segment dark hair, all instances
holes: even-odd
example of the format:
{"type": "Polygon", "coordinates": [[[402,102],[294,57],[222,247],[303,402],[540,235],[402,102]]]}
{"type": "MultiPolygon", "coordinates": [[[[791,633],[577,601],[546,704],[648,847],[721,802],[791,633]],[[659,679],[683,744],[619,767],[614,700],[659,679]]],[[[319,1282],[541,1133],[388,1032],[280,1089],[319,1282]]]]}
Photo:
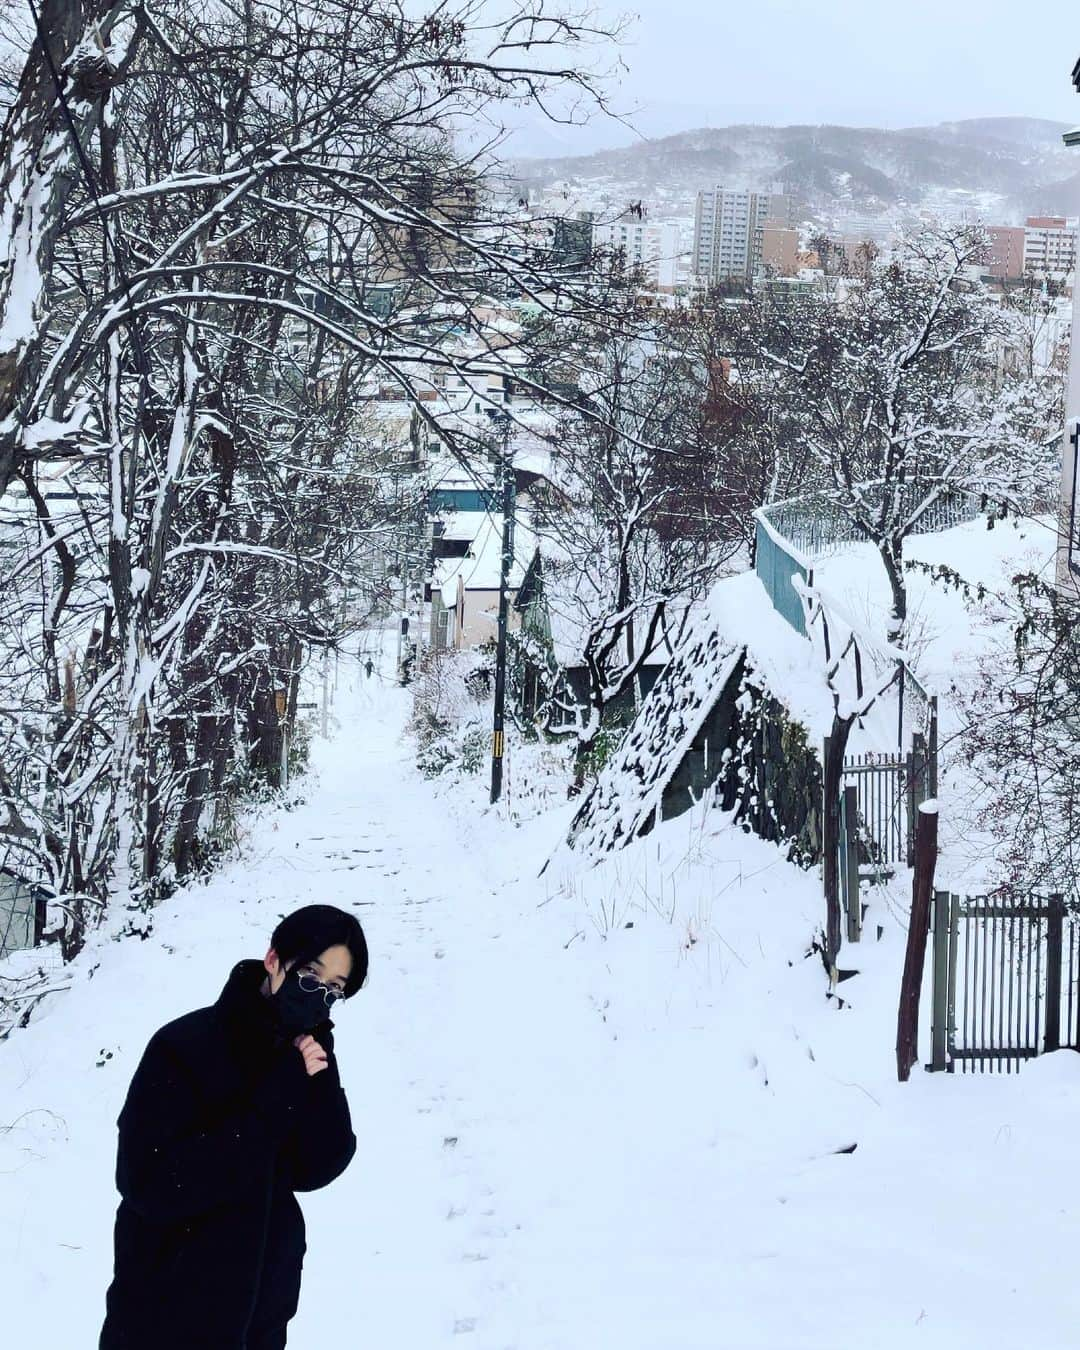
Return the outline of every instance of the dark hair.
{"type": "Polygon", "coordinates": [[[349,997],[364,984],[368,969],[368,949],[361,925],[354,916],[334,906],[317,904],[303,907],[282,919],[272,933],[271,943],[282,964],[303,964],[317,958],[329,947],[340,944],[347,947],[352,957],[352,968],[345,985],[345,996],[349,997]]]}

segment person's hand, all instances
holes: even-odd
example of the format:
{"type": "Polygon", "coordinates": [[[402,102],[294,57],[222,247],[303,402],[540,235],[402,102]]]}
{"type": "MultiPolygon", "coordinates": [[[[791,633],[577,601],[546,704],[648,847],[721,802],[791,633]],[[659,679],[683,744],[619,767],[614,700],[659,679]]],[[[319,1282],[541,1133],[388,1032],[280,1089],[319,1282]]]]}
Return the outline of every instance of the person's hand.
{"type": "Polygon", "coordinates": [[[303,1034],[293,1039],[293,1045],[302,1053],[308,1075],[312,1076],[328,1068],[327,1052],[311,1034],[303,1034]]]}

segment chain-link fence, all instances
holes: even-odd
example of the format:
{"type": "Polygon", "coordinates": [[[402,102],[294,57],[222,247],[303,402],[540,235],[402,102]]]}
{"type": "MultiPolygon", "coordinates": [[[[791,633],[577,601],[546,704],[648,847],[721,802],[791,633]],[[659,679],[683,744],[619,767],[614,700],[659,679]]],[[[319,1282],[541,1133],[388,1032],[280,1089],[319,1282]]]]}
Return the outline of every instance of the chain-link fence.
{"type": "Polygon", "coordinates": [[[759,508],[758,521],[766,521],[775,543],[776,536],[804,566],[829,556],[845,544],[868,540],[870,535],[855,519],[857,501],[860,512],[872,520],[890,519],[899,523],[912,522],[902,531],[906,535],[937,533],[978,518],[987,508],[987,499],[960,487],[946,486],[924,506],[934,489],[924,482],[895,484],[869,483],[859,486],[857,493],[841,497],[833,490],[822,490],[759,508]]]}

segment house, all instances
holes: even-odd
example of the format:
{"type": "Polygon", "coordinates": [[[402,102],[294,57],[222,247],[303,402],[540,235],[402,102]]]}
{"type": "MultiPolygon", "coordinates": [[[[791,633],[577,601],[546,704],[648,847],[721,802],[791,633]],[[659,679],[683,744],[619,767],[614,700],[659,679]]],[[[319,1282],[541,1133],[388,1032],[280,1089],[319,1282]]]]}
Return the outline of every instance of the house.
{"type": "MultiPolygon", "coordinates": [[[[488,484],[474,468],[465,466],[433,442],[428,445],[428,502],[431,566],[425,594],[430,603],[429,645],[436,650],[471,648],[493,639],[496,634],[502,557],[503,523],[501,499],[493,467],[488,484]]],[[[531,513],[531,493],[539,482],[549,482],[551,457],[550,416],[531,408],[515,417],[508,446],[515,478],[514,544],[509,583],[511,600],[516,595],[536,546],[531,513]]],[[[511,608],[508,627],[512,633],[518,625],[518,614],[511,608]]]]}
{"type": "MultiPolygon", "coordinates": [[[[441,532],[432,542],[442,555],[434,558],[430,585],[431,615],[430,645],[436,650],[473,648],[496,638],[497,630],[503,545],[503,523],[494,512],[467,512],[438,523],[441,532]]],[[[511,601],[519,591],[526,568],[522,560],[535,550],[535,541],[524,506],[519,505],[515,513],[515,540],[508,585],[511,601]]],[[[513,633],[519,626],[519,617],[512,605],[507,630],[513,633]]]]}

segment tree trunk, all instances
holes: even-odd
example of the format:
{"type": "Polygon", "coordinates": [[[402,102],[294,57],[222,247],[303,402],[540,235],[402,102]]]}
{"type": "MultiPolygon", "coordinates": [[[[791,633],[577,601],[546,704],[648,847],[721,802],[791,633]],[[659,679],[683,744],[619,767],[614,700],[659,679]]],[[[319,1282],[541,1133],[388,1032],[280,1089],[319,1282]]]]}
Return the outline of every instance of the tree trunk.
{"type": "Polygon", "coordinates": [[[911,1068],[918,1060],[918,1025],[920,997],[929,927],[930,909],[937,852],[938,819],[936,803],[927,803],[919,808],[916,827],[915,860],[912,902],[899,1004],[896,1045],[898,1081],[908,1082],[911,1068]]]}
{"type": "Polygon", "coordinates": [[[194,762],[189,776],[174,843],[174,861],[178,877],[183,877],[196,870],[202,861],[203,854],[199,846],[199,829],[207,802],[216,790],[215,780],[219,777],[219,766],[228,755],[230,719],[225,715],[212,713],[206,708],[198,717],[194,751],[194,762]]]}
{"type": "Polygon", "coordinates": [[[892,608],[889,623],[889,640],[899,646],[907,618],[907,602],[906,585],[903,573],[902,541],[896,543],[890,540],[879,545],[879,550],[888,578],[892,594],[892,608]]]}
{"type": "Polygon", "coordinates": [[[22,460],[22,427],[27,410],[22,406],[36,381],[50,313],[46,294],[66,205],[83,172],[52,72],[57,71],[78,139],[85,149],[97,125],[115,73],[102,49],[117,21],[129,12],[128,0],[43,0],[39,17],[49,48],[34,40],[0,139],[0,234],[10,264],[0,272],[0,495],[7,489],[22,460]]]}

